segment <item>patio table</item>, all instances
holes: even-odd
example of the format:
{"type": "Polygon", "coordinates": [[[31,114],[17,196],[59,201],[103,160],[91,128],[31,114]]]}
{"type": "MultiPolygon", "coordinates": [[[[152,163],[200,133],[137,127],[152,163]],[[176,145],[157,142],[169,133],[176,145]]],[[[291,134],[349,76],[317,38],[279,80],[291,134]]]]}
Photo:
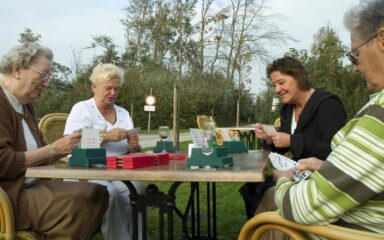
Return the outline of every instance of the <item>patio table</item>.
{"type": "MultiPolygon", "coordinates": [[[[175,200],[175,195],[177,188],[182,182],[191,182],[191,192],[198,187],[198,183],[207,182],[207,188],[208,201],[212,201],[212,227],[207,234],[211,235],[211,230],[213,230],[211,239],[216,239],[216,196],[215,183],[220,182],[234,183],[249,182],[263,182],[265,178],[263,170],[266,166],[268,156],[268,152],[264,151],[251,151],[247,153],[232,154],[234,161],[234,165],[226,168],[212,169],[191,169],[186,166],[186,160],[172,160],[167,164],[149,167],[132,169],[108,169],[100,167],[92,167],[88,168],[76,167],[71,167],[66,164],[57,164],[48,166],[32,167],[27,169],[26,177],[60,179],[72,179],[87,180],[91,179],[112,180],[121,180],[125,182],[130,190],[131,204],[133,208],[133,227],[134,239],[138,239],[138,212],[142,212],[142,223],[143,239],[146,239],[146,204],[152,200],[147,199],[145,195],[138,194],[131,181],[137,180],[150,181],[160,181],[173,182],[167,194],[162,193],[164,202],[165,212],[168,218],[168,239],[173,239],[173,214],[175,211],[184,218],[184,224],[187,220],[187,216],[176,209],[175,200]]],[[[192,208],[189,204],[187,208],[192,208]]]]}

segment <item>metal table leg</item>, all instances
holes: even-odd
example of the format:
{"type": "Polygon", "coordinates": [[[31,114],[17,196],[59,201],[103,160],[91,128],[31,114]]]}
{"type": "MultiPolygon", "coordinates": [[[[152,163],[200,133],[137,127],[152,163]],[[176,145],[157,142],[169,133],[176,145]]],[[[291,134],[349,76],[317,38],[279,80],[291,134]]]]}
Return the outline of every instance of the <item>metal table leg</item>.
{"type": "Polygon", "coordinates": [[[138,194],[136,189],[133,184],[129,181],[124,181],[130,192],[130,203],[132,207],[132,218],[133,238],[134,240],[138,240],[138,226],[139,222],[138,213],[141,213],[142,219],[142,240],[146,240],[146,212],[145,199],[145,195],[139,194],[138,194]]]}

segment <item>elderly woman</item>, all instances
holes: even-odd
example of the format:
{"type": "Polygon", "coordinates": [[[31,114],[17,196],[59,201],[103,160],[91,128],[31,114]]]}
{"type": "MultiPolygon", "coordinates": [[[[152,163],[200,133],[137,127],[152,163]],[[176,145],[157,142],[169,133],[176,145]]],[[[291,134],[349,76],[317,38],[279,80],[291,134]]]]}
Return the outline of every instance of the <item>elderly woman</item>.
{"type": "MultiPolygon", "coordinates": [[[[280,114],[281,126],[278,131],[268,135],[263,128],[263,124],[257,123],[255,131],[256,137],[262,140],[263,147],[272,151],[284,154],[290,151],[293,159],[297,160],[305,158],[314,157],[325,160],[331,150],[331,141],[336,132],[346,123],[346,114],[342,103],[338,97],[333,94],[320,89],[314,89],[311,84],[304,66],[297,60],[288,56],[286,56],[275,60],[267,66],[267,75],[275,89],[275,91],[283,104],[280,114]]],[[[266,189],[275,184],[271,177],[268,177],[266,183],[262,184],[247,184],[242,189],[248,217],[252,217],[266,189]]],[[[302,160],[307,169],[314,170],[320,167],[322,161],[311,159],[309,160],[302,160]]],[[[272,203],[274,207],[273,201],[266,201],[266,203],[272,203]]]]}
{"type": "MultiPolygon", "coordinates": [[[[124,82],[124,71],[118,67],[112,64],[99,64],[94,68],[90,78],[94,97],[90,99],[76,103],[73,107],[68,117],[65,128],[64,134],[70,134],[75,131],[82,128],[91,126],[101,122],[106,124],[106,133],[103,134],[101,146],[105,148],[108,155],[119,155],[126,154],[130,152],[136,152],[141,150],[138,140],[137,134],[128,134],[127,130],[134,129],[133,122],[128,111],[121,107],[115,105],[119,90],[124,82]]],[[[109,207],[103,221],[102,230],[105,239],[111,240],[118,239],[131,239],[132,228],[130,223],[131,221],[131,209],[128,189],[124,183],[120,181],[109,181],[93,180],[92,182],[107,186],[110,196],[109,207]]],[[[145,185],[141,182],[132,182],[139,194],[145,192],[145,185]]]]}
{"type": "MultiPolygon", "coordinates": [[[[275,191],[275,197],[279,215],[291,221],[312,225],[324,225],[330,223],[355,229],[381,233],[384,240],[384,204],[383,200],[384,192],[383,178],[384,166],[384,78],[384,0],[372,0],[370,1],[363,1],[346,13],[344,20],[345,24],[350,31],[351,41],[351,50],[347,55],[353,65],[353,70],[361,74],[366,82],[368,91],[372,93],[369,100],[344,127],[337,132],[332,140],[332,150],[321,166],[307,180],[298,182],[292,181],[293,171],[274,171],[273,175],[277,181],[275,191]]],[[[305,239],[319,239],[312,235],[305,239]]]]}
{"type": "Polygon", "coordinates": [[[73,148],[78,144],[81,136],[78,132],[66,136],[46,146],[38,129],[32,105],[32,101],[38,98],[43,90],[48,86],[51,72],[53,55],[50,49],[34,43],[25,43],[10,50],[2,59],[0,64],[3,75],[0,84],[0,186],[8,195],[11,201],[14,212],[16,229],[34,231],[40,233],[43,238],[50,239],[87,239],[93,234],[100,223],[107,208],[108,193],[105,187],[90,183],[79,183],[42,180],[32,180],[25,177],[27,167],[39,166],[51,164],[62,157],[70,153],[73,148]]]}

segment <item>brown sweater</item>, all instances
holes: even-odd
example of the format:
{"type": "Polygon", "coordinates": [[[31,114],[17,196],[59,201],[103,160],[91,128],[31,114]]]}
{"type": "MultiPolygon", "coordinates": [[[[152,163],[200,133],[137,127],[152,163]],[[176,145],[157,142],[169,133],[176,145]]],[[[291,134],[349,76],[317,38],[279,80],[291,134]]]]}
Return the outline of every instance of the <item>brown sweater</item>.
{"type": "Polygon", "coordinates": [[[26,173],[25,156],[26,146],[22,122],[23,116],[36,140],[38,147],[42,147],[44,144],[42,135],[38,128],[37,122],[35,117],[33,108],[31,104],[23,105],[24,115],[22,115],[16,112],[8,100],[2,88],[0,88],[0,186],[6,192],[12,203],[15,217],[16,229],[29,229],[30,223],[27,207],[27,200],[25,194],[25,171],[26,173]]]}

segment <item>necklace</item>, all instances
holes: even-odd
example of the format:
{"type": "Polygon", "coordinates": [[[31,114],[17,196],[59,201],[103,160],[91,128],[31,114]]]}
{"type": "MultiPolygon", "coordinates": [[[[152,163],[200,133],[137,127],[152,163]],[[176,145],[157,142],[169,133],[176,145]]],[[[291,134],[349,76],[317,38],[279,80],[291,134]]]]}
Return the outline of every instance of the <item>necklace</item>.
{"type": "Polygon", "coordinates": [[[16,97],[14,96],[6,85],[3,79],[0,80],[0,85],[3,89],[5,93],[7,98],[16,111],[16,112],[23,113],[23,110],[22,105],[16,97]]]}

